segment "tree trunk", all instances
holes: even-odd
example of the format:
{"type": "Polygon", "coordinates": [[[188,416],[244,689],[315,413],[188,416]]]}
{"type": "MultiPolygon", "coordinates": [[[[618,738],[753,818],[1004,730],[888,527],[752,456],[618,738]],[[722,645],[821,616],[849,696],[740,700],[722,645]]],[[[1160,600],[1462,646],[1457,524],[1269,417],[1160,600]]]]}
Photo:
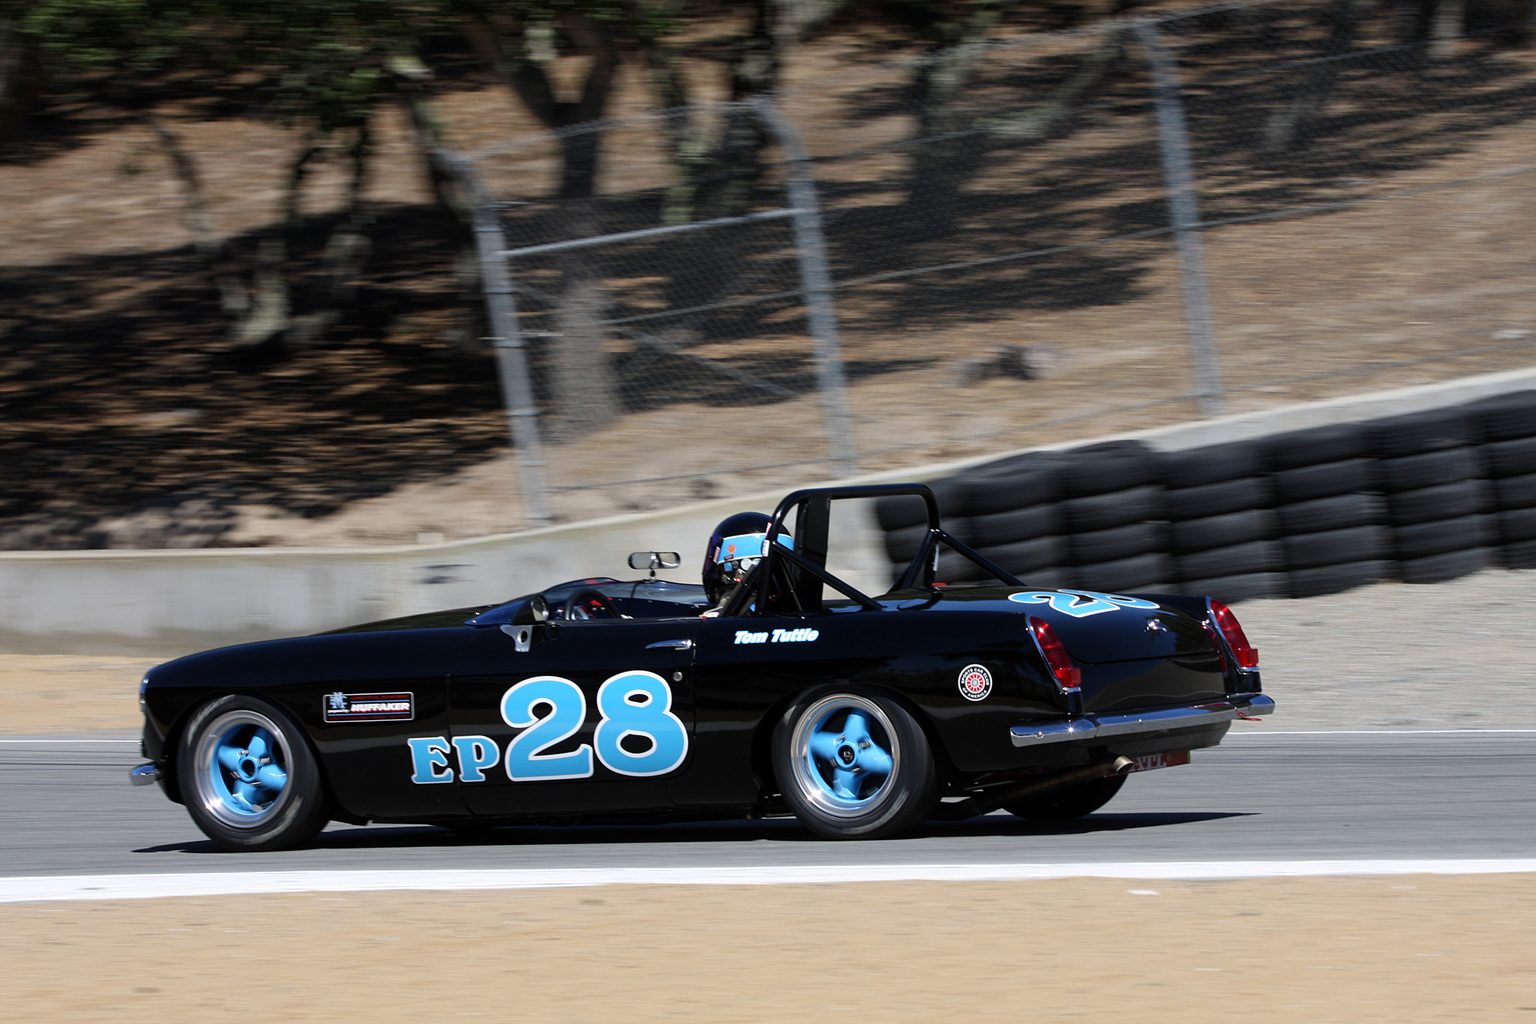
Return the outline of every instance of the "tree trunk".
{"type": "MultiPolygon", "coordinates": [[[[483,20],[467,23],[465,31],[473,48],[490,64],[536,117],[551,129],[567,129],[603,118],[621,56],[610,30],[603,24],[581,16],[569,16],[561,20],[561,26],[593,60],[577,101],[562,101],[556,96],[547,66],[556,59],[552,47],[526,46],[527,53],[510,54],[495,26],[483,20]]],[[[562,167],[557,199],[585,199],[595,195],[601,147],[601,131],[597,129],[561,135],[562,167]]],[[[525,37],[533,30],[524,28],[525,37]]]]}
{"type": "Polygon", "coordinates": [[[144,120],[166,153],[181,188],[183,207],[183,223],[193,236],[196,249],[203,260],[220,297],[222,312],[236,322],[250,310],[250,299],[240,279],[240,273],[230,256],[227,240],[216,232],[208,215],[204,194],[195,163],[176,132],[157,118],[146,115],[144,120]]]}
{"type": "Polygon", "coordinates": [[[430,73],[415,58],[394,58],[389,65],[408,115],[417,149],[422,156],[438,206],[444,211],[446,231],[455,250],[454,267],[459,293],[459,324],[446,334],[444,339],[468,353],[481,349],[483,317],[479,263],[473,232],[473,203],[470,189],[462,182],[454,163],[444,158],[445,138],[441,118],[427,88],[430,73]]]}
{"type": "MultiPolygon", "coordinates": [[[[736,107],[727,112],[719,143],[704,161],[692,204],[699,219],[739,215],[749,209],[763,171],[762,152],[772,139],[756,113],[744,107],[736,107]]],[[[773,6],[771,0],[757,0],[751,31],[738,41],[732,64],[731,101],[742,104],[758,95],[770,93],[776,88],[780,66],[776,35],[772,23],[773,6]]]]}
{"type": "MultiPolygon", "coordinates": [[[[563,275],[561,305],[556,317],[557,342],[554,348],[552,383],[557,413],[551,438],[558,442],[573,441],[610,426],[616,418],[613,376],[606,344],[606,332],[601,325],[607,305],[602,284],[590,249],[567,253],[560,262],[563,275]]],[[[573,238],[595,234],[596,226],[590,210],[578,203],[573,215],[573,238]]]]}
{"type": "Polygon", "coordinates": [[[934,233],[953,229],[962,186],[979,165],[985,137],[966,134],[974,127],[958,106],[981,51],[979,46],[997,20],[996,4],[982,3],[958,7],[955,14],[932,23],[927,32],[936,45],[919,65],[913,83],[914,102],[917,108],[917,144],[913,149],[907,201],[914,216],[934,233]]]}
{"type": "Polygon", "coordinates": [[[39,71],[34,51],[16,31],[10,21],[0,17],[0,140],[27,118],[35,104],[39,93],[38,83],[39,71]]]}
{"type": "Polygon", "coordinates": [[[1444,60],[1454,56],[1458,44],[1461,38],[1465,21],[1465,0],[1437,0],[1435,8],[1430,44],[1430,57],[1435,60],[1444,60]]]}
{"type": "Polygon", "coordinates": [[[1334,0],[1322,13],[1329,27],[1329,35],[1322,47],[1323,61],[1306,66],[1302,73],[1307,76],[1290,100],[1274,112],[1267,121],[1260,147],[1262,153],[1272,155],[1290,151],[1302,143],[1315,126],[1324,104],[1335,88],[1341,73],[1341,58],[1353,49],[1358,20],[1357,0],[1334,0]]]}

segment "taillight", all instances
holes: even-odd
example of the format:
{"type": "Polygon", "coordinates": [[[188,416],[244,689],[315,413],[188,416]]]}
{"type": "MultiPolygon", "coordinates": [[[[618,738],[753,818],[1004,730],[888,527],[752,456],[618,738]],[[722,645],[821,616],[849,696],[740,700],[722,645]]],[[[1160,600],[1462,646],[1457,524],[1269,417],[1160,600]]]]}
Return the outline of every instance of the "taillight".
{"type": "Polygon", "coordinates": [[[1251,645],[1233,612],[1223,603],[1209,598],[1208,603],[1212,618],[1231,650],[1240,668],[1250,670],[1257,669],[1259,664],[1258,651],[1251,645]]]}
{"type": "Polygon", "coordinates": [[[1214,625],[1207,619],[1201,623],[1202,626],[1218,656],[1220,672],[1225,676],[1229,666],[1221,636],[1214,625]]]}
{"type": "Polygon", "coordinates": [[[1035,616],[1028,616],[1028,625],[1040,650],[1063,692],[1080,690],[1081,680],[1081,672],[1075,665],[1056,633],[1049,623],[1035,616]]]}

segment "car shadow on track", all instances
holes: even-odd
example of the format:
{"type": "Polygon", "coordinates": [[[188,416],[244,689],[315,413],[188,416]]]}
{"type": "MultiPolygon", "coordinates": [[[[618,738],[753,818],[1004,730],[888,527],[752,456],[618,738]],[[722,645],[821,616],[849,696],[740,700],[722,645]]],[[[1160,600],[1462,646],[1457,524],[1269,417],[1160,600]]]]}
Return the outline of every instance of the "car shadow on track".
{"type": "MultiPolygon", "coordinates": [[[[732,820],[641,825],[520,825],[492,827],[458,827],[378,825],[332,827],[318,836],[307,848],[317,850],[369,850],[512,846],[520,847],[679,844],[741,844],[753,842],[829,843],[790,818],[751,821],[732,820]]],[[[931,821],[897,838],[879,842],[900,843],[932,838],[1069,836],[1157,828],[1251,816],[1252,812],[1188,812],[1180,813],[1100,813],[1064,822],[1034,822],[999,813],[956,822],[931,821]]],[[[158,845],[133,850],[141,854],[223,854],[231,852],[205,840],[158,845]]]]}

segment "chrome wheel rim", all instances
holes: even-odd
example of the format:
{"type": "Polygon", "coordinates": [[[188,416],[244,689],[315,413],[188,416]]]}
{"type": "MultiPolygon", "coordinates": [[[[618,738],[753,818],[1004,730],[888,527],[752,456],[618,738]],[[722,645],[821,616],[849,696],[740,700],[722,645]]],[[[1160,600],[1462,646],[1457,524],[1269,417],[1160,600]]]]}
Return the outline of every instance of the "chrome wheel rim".
{"type": "Polygon", "coordinates": [[[203,729],[195,751],[191,767],[198,803],[218,822],[230,828],[247,830],[259,828],[277,815],[288,800],[291,751],[283,731],[267,716],[248,710],[236,710],[220,715],[203,729]]]}
{"type": "Polygon", "coordinates": [[[824,698],[810,705],[796,722],[791,737],[794,783],[801,797],[822,813],[840,819],[862,818],[885,806],[894,792],[892,780],[900,761],[900,750],[895,728],[886,713],[873,700],[846,694],[824,698]]]}

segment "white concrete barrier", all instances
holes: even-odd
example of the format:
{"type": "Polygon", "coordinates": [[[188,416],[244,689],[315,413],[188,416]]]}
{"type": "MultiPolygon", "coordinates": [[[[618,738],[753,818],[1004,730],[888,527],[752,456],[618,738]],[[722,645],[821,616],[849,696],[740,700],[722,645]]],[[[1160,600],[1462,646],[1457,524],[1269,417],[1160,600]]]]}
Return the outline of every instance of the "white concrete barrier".
{"type": "MultiPolygon", "coordinates": [[[[711,529],[724,516],[747,509],[770,511],[782,495],[774,493],[506,535],[429,546],[325,549],[274,548],[140,551],[0,552],[0,651],[50,653],[138,653],[170,656],[216,645],[312,632],[359,622],[440,609],[497,602],[565,580],[602,575],[626,576],[629,551],[677,550],[684,565],[669,575],[675,579],[695,579],[711,529]]],[[[1468,401],[1491,394],[1536,387],[1535,369],[1465,378],[1450,382],[1160,428],[1127,435],[1168,451],[1336,422],[1350,422],[1468,401]]],[[[852,584],[877,594],[889,584],[881,534],[866,504],[835,521],[830,568],[852,584]]],[[[1016,453],[1010,453],[863,477],[845,484],[937,479],[969,466],[1016,453]]],[[[1050,447],[1068,448],[1091,442],[1077,441],[1050,447]]]]}

